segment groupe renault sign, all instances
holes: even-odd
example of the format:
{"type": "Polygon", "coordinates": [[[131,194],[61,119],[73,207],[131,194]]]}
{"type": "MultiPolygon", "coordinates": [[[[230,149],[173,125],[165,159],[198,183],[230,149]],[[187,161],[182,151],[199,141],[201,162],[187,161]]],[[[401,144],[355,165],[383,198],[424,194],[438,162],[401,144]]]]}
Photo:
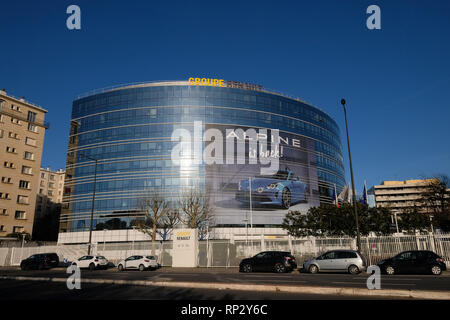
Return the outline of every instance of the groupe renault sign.
{"type": "Polygon", "coordinates": [[[259,85],[253,84],[237,81],[225,80],[221,79],[203,78],[196,78],[192,77],[188,79],[188,82],[190,86],[215,86],[220,87],[237,88],[260,91],[262,90],[262,85],[259,85]]]}
{"type": "Polygon", "coordinates": [[[191,234],[191,232],[189,231],[186,231],[182,232],[177,232],[176,234],[177,240],[190,240],[191,234]]]}

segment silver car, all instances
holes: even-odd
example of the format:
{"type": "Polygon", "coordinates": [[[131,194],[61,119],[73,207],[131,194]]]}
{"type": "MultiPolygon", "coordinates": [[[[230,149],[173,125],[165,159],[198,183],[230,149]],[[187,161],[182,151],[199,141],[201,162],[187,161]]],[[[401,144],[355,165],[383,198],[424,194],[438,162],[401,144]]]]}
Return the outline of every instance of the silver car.
{"type": "Polygon", "coordinates": [[[357,251],[349,250],[332,250],[334,251],[329,251],[315,258],[311,259],[307,261],[303,264],[303,269],[311,273],[317,273],[323,271],[335,272],[339,271],[343,271],[348,272],[352,274],[357,274],[365,270],[366,270],[366,264],[364,259],[357,251]]]}

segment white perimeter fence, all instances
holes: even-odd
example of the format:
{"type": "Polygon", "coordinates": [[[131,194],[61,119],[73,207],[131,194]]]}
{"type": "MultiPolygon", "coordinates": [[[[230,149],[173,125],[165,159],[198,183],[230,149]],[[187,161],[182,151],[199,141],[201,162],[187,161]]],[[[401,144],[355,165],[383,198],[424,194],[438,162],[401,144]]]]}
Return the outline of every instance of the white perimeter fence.
{"type": "MultiPolygon", "coordinates": [[[[245,240],[203,240],[199,242],[198,267],[236,267],[243,258],[252,256],[258,252],[274,250],[283,251],[290,251],[296,258],[300,267],[304,261],[326,251],[336,249],[356,249],[356,240],[352,238],[319,238],[315,237],[299,238],[286,237],[282,238],[273,238],[261,236],[258,240],[253,239],[245,240]]],[[[369,265],[375,264],[379,261],[407,250],[432,250],[442,257],[450,267],[450,233],[448,234],[410,235],[378,237],[361,237],[361,250],[369,265]]],[[[0,248],[0,266],[18,266],[22,260],[36,253],[47,253],[56,252],[62,262],[64,258],[71,262],[87,253],[87,245],[59,245],[55,246],[0,248]]],[[[92,254],[102,255],[116,265],[119,261],[131,255],[150,255],[152,251],[152,242],[122,243],[100,243],[92,246],[92,254]]],[[[172,266],[172,241],[154,242],[154,250],[159,263],[163,266],[172,266]]]]}

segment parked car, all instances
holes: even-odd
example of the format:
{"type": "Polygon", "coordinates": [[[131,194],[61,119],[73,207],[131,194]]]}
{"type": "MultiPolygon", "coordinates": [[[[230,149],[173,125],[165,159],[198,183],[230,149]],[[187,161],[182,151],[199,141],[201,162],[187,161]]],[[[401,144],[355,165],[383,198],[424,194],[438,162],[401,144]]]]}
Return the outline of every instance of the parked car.
{"type": "Polygon", "coordinates": [[[106,269],[108,265],[108,261],[105,257],[101,256],[90,255],[86,255],[73,262],[72,265],[76,265],[80,268],[88,268],[91,270],[102,268],[106,269]]]}
{"type": "Polygon", "coordinates": [[[289,252],[279,251],[267,251],[259,253],[253,257],[244,259],[240,262],[239,269],[240,272],[267,271],[274,271],[279,273],[288,272],[293,270],[297,268],[297,264],[295,259],[289,252]]]}
{"type": "Polygon", "coordinates": [[[430,273],[435,275],[439,275],[446,270],[446,265],[442,257],[431,251],[418,250],[416,251],[408,251],[402,252],[391,258],[380,261],[377,265],[379,266],[382,272],[391,275],[399,273],[430,273]]]}
{"type": "Polygon", "coordinates": [[[158,268],[159,266],[154,256],[150,256],[134,255],[135,256],[131,256],[126,259],[119,262],[118,267],[118,271],[122,271],[126,269],[137,269],[140,271],[151,269],[153,270],[158,268]]]}
{"type": "Polygon", "coordinates": [[[303,269],[311,273],[317,273],[322,271],[341,272],[345,271],[353,274],[357,274],[365,270],[366,270],[366,263],[364,257],[356,251],[352,250],[332,250],[334,251],[329,251],[315,258],[306,261],[303,265],[303,269]]]}
{"type": "Polygon", "coordinates": [[[42,254],[35,254],[31,256],[26,259],[22,260],[20,266],[22,270],[34,269],[38,269],[40,270],[44,269],[48,269],[59,266],[59,258],[57,254],[55,253],[44,253],[42,254]]]}

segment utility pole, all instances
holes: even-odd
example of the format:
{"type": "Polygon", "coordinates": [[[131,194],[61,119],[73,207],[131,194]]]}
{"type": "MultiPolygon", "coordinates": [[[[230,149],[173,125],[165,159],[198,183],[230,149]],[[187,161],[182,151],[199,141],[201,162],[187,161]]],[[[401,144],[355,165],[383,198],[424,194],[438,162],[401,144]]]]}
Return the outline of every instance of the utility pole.
{"type": "Polygon", "coordinates": [[[361,248],[361,242],[360,235],[359,222],[357,209],[356,196],[354,181],[354,177],[353,172],[350,145],[348,127],[347,118],[347,114],[345,105],[346,103],[345,99],[341,99],[341,103],[344,109],[345,119],[346,128],[347,140],[349,159],[350,168],[352,185],[352,197],[354,210],[355,220],[357,232],[357,251],[360,252],[361,248]]]}

